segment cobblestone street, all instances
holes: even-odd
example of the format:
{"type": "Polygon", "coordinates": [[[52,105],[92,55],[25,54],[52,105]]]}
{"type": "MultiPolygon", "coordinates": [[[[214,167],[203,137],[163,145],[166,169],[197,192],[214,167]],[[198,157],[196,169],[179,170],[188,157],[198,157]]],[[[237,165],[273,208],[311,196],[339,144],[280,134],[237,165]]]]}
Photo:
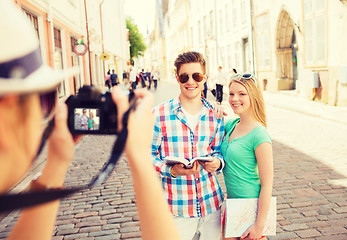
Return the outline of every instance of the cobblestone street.
{"type": "MultiPolygon", "coordinates": [[[[330,111],[331,107],[285,95],[264,93],[267,106],[269,131],[272,137],[273,143],[275,174],[273,195],[277,197],[277,235],[268,238],[270,239],[343,240],[347,239],[347,144],[347,108],[341,108],[330,111]],[[328,116],[318,116],[318,112],[330,114],[328,116]],[[286,106],[279,99],[285,99],[286,106]]],[[[116,170],[106,182],[100,186],[76,194],[62,201],[57,220],[53,240],[59,240],[75,239],[84,240],[129,239],[133,240],[141,238],[131,175],[124,156],[117,165],[116,170]]],[[[115,137],[111,136],[85,136],[76,148],[75,156],[66,179],[66,186],[75,186],[88,183],[108,159],[115,137]]],[[[178,93],[178,86],[162,82],[156,92],[156,104],[173,97],[178,93]]],[[[0,222],[0,239],[5,239],[18,216],[18,212],[12,212],[0,222]]],[[[223,105],[228,113],[227,119],[233,117],[225,93],[223,105]]],[[[22,188],[31,180],[32,176],[28,176],[16,189],[22,188]]],[[[223,176],[219,175],[220,182],[225,191],[223,176]]],[[[36,172],[40,170],[41,161],[35,167],[36,172]]],[[[211,101],[211,93],[207,96],[211,101]]]]}

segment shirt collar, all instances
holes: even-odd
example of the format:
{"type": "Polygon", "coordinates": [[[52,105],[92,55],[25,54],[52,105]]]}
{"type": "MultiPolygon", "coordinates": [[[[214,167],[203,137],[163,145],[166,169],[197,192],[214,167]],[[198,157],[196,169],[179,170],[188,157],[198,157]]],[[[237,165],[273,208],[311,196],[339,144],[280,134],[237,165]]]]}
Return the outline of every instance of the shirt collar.
{"type": "MultiPolygon", "coordinates": [[[[177,114],[180,110],[181,112],[181,104],[180,100],[179,95],[177,96],[173,99],[172,100],[172,109],[175,114],[177,114]]],[[[206,110],[211,111],[213,110],[213,107],[212,106],[205,98],[201,97],[201,100],[203,104],[203,106],[206,110]]]]}

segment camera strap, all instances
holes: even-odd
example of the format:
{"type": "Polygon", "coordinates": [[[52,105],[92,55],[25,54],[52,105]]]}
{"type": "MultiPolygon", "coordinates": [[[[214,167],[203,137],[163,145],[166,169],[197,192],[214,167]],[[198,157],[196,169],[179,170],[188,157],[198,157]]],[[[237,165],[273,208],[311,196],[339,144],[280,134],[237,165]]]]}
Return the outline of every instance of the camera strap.
{"type": "MultiPolygon", "coordinates": [[[[128,119],[130,113],[136,106],[134,101],[130,106],[123,116],[122,122],[123,126],[122,130],[120,131],[112,149],[111,155],[107,163],[103,167],[100,171],[97,176],[95,176],[89,184],[81,186],[62,189],[49,189],[41,191],[29,192],[17,193],[0,195],[0,212],[5,212],[14,210],[33,206],[55,200],[67,197],[72,194],[73,194],[82,190],[89,189],[95,186],[104,182],[110,175],[114,169],[124,149],[126,142],[128,131],[127,127],[128,119]]],[[[38,156],[42,149],[45,142],[48,138],[54,126],[54,119],[52,119],[46,128],[43,135],[41,145],[39,149],[38,156]]]]}

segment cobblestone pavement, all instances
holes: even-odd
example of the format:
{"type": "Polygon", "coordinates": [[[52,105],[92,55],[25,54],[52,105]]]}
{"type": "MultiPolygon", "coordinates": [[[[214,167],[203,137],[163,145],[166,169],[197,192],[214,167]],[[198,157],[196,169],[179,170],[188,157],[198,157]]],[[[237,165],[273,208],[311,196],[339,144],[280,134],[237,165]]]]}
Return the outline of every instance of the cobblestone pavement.
{"type": "MultiPolygon", "coordinates": [[[[328,239],[340,240],[347,239],[347,196],[346,192],[347,182],[347,121],[341,120],[347,113],[346,108],[334,108],[286,95],[265,93],[269,123],[269,131],[273,140],[275,174],[273,195],[277,197],[277,235],[268,238],[272,240],[279,239],[315,239],[319,240],[328,239]],[[340,121],[333,121],[335,116],[340,121]]],[[[123,156],[115,170],[107,182],[98,187],[78,193],[62,201],[57,220],[53,240],[72,239],[86,240],[93,239],[141,239],[141,237],[131,176],[126,160],[123,156]]],[[[76,148],[75,158],[69,171],[66,181],[66,186],[75,186],[90,181],[96,174],[108,158],[115,137],[109,136],[85,136],[76,148]]],[[[177,95],[179,89],[168,84],[162,83],[156,93],[156,104],[177,95]]],[[[12,227],[19,213],[12,212],[0,222],[0,239],[4,239],[12,227]]],[[[228,113],[227,118],[234,117],[227,103],[227,95],[224,95],[223,105],[228,113]]],[[[28,176],[16,189],[18,191],[27,185],[32,176],[28,176]]],[[[223,175],[218,176],[223,189],[225,190],[223,175]]],[[[42,159],[34,168],[34,172],[40,170],[42,159]]],[[[210,93],[207,97],[213,102],[210,93]]]]}

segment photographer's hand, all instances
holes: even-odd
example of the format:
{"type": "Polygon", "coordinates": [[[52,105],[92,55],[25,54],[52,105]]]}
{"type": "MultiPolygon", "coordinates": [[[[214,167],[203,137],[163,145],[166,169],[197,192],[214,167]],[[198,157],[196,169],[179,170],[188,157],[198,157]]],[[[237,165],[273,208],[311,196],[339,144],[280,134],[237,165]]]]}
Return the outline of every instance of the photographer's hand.
{"type": "MultiPolygon", "coordinates": [[[[78,137],[74,140],[67,127],[67,106],[63,103],[58,103],[55,116],[55,125],[48,142],[48,155],[47,162],[42,172],[42,175],[37,179],[36,183],[43,188],[58,188],[63,186],[65,175],[68,169],[70,163],[73,157],[74,147],[75,143],[81,137],[78,137]]],[[[59,207],[59,200],[24,209],[16,225],[8,239],[25,239],[29,240],[44,239],[51,239],[51,235],[53,230],[56,217],[59,207]]]]}
{"type": "MultiPolygon", "coordinates": [[[[132,174],[134,185],[137,206],[139,215],[142,234],[143,239],[157,240],[166,239],[180,239],[168,206],[163,194],[161,185],[151,160],[151,153],[150,153],[153,130],[153,118],[151,110],[154,99],[153,95],[145,89],[134,90],[135,96],[139,99],[135,110],[130,113],[128,123],[128,136],[125,149],[126,154],[132,174]]],[[[120,120],[129,107],[128,97],[123,95],[117,86],[112,89],[112,97],[116,104],[119,116],[118,117],[120,120]]]]}
{"type": "Polygon", "coordinates": [[[58,102],[55,113],[55,125],[51,134],[48,140],[48,153],[47,162],[45,168],[43,169],[42,174],[39,179],[40,183],[48,184],[48,187],[61,187],[64,181],[65,175],[72,160],[73,159],[75,143],[77,143],[82,136],[77,136],[73,137],[68,129],[67,124],[67,115],[68,113],[66,103],[58,102]]]}

